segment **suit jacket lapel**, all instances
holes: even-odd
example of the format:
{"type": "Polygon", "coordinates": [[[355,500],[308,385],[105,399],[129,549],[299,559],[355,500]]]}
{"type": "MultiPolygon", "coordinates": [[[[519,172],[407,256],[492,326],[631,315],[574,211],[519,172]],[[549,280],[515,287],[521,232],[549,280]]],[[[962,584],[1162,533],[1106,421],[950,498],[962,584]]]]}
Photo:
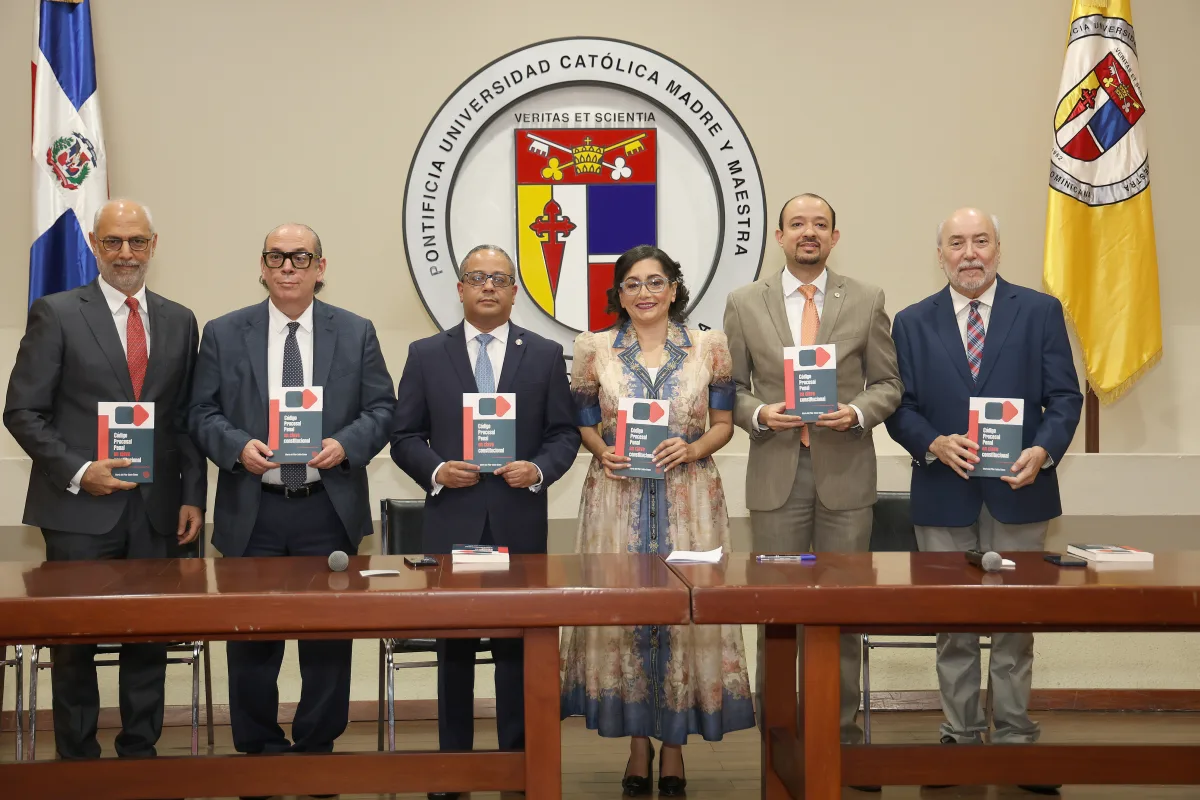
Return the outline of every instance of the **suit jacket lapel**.
{"type": "Polygon", "coordinates": [[[997,277],[997,287],[986,331],[981,365],[977,383],[980,394],[1002,350],[1005,340],[1012,328],[1019,311],[1019,305],[1015,298],[1016,294],[1008,283],[997,277]]]}
{"type": "Polygon", "coordinates": [[[246,342],[253,375],[261,396],[263,408],[267,407],[269,395],[269,377],[267,361],[268,353],[268,336],[269,314],[267,306],[268,301],[263,301],[256,309],[245,327],[246,342]]]}
{"type": "Polygon", "coordinates": [[[787,316],[782,287],[781,272],[765,280],[763,287],[763,296],[767,311],[783,346],[794,346],[795,342],[787,316]]]}
{"type": "Polygon", "coordinates": [[[827,268],[827,278],[818,332],[815,344],[828,344],[842,309],[846,293],[844,278],[827,268]]]}
{"type": "MultiPolygon", "coordinates": [[[[110,366],[124,395],[124,400],[133,402],[134,398],[132,382],[129,374],[127,358],[121,344],[112,313],[97,282],[99,277],[92,282],[81,296],[81,304],[80,309],[99,346],[110,366]]],[[[123,398],[113,397],[114,401],[123,398]]]]}
{"type": "Polygon", "coordinates": [[[155,381],[166,368],[171,350],[168,345],[172,334],[171,327],[166,319],[163,298],[147,290],[146,295],[148,307],[149,321],[150,352],[142,392],[142,398],[150,398],[154,396],[155,381]]]}
{"type": "Polygon", "coordinates": [[[970,393],[974,394],[976,385],[971,376],[965,349],[959,329],[948,285],[934,298],[935,312],[935,324],[937,332],[950,360],[970,393]]]}
{"type": "Polygon", "coordinates": [[[502,392],[509,392],[513,391],[512,387],[516,379],[516,375],[524,353],[527,348],[523,342],[523,337],[527,332],[510,323],[507,343],[497,391],[502,392]]]}
{"type": "Polygon", "coordinates": [[[337,341],[337,331],[334,321],[332,311],[328,305],[318,300],[314,300],[313,319],[313,386],[324,386],[327,382],[337,341]]]}
{"type": "Polygon", "coordinates": [[[467,350],[463,324],[460,324],[446,331],[446,349],[450,363],[458,376],[464,392],[471,393],[477,392],[477,389],[467,350]]]}

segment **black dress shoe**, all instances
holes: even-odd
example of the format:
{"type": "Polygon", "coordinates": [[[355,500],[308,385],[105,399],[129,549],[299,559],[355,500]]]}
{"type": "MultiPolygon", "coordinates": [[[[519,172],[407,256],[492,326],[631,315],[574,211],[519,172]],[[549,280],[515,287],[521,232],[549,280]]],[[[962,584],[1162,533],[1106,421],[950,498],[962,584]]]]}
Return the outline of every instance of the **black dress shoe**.
{"type": "Polygon", "coordinates": [[[1018,785],[1018,788],[1031,793],[1049,796],[1060,796],[1059,785],[1018,785]]]}
{"type": "Polygon", "coordinates": [[[665,750],[665,745],[660,752],[659,766],[660,777],[658,783],[659,792],[660,796],[669,797],[673,797],[686,795],[686,776],[681,777],[677,776],[668,776],[662,775],[662,754],[665,750]]]}
{"type": "Polygon", "coordinates": [[[877,793],[881,792],[881,786],[871,785],[859,785],[857,786],[851,786],[850,788],[863,792],[873,793],[877,793]]]}
{"type": "Polygon", "coordinates": [[[652,786],[652,775],[654,756],[654,749],[651,743],[649,750],[646,776],[632,776],[628,774],[628,764],[621,783],[624,795],[629,796],[638,796],[651,794],[652,786]]]}
{"type": "Polygon", "coordinates": [[[460,792],[428,792],[427,797],[431,800],[456,800],[460,796],[460,792]]]}

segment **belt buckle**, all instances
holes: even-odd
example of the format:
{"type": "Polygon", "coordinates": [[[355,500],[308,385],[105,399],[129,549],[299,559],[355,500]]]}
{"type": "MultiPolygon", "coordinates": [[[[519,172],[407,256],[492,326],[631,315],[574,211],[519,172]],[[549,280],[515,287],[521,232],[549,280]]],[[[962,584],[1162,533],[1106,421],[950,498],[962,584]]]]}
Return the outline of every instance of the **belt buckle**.
{"type": "Polygon", "coordinates": [[[303,497],[307,497],[310,493],[309,486],[305,485],[296,489],[292,489],[286,486],[284,487],[285,491],[284,493],[285,499],[289,499],[303,497]]]}

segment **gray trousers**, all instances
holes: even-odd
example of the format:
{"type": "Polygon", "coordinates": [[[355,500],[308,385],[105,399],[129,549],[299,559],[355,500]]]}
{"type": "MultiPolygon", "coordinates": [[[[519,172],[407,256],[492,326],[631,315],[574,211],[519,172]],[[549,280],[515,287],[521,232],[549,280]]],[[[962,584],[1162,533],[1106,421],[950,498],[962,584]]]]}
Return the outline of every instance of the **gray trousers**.
{"type": "MultiPolygon", "coordinates": [[[[981,703],[981,667],[979,635],[972,633],[938,634],[936,664],[942,706],[946,720],[941,726],[941,734],[962,743],[980,743],[987,724],[981,703]]],[[[1032,743],[1038,739],[1041,729],[1028,715],[1029,698],[1031,693],[1034,637],[1028,633],[993,633],[991,639],[989,671],[992,679],[994,731],[991,740],[995,743],[1032,743]]],[[[933,552],[977,550],[984,551],[1042,551],[1049,522],[1014,525],[997,522],[984,504],[976,523],[966,527],[915,527],[919,550],[933,552]]]]}
{"type": "MultiPolygon", "coordinates": [[[[792,492],[783,506],[775,511],[750,511],[752,549],[757,553],[841,552],[866,552],[869,548],[873,516],[872,507],[842,511],[831,510],[822,505],[816,494],[810,452],[806,447],[801,452],[792,492]]],[[[841,635],[841,694],[840,701],[841,739],[843,743],[857,744],[863,741],[863,732],[856,719],[861,699],[860,669],[861,659],[861,636],[856,634],[841,635]]],[[[763,666],[765,662],[765,630],[761,624],[758,628],[756,691],[760,704],[763,694],[763,666]]],[[[758,717],[760,726],[763,718],[760,705],[758,717]]],[[[802,627],[798,625],[798,636],[802,635],[802,627]]]]}

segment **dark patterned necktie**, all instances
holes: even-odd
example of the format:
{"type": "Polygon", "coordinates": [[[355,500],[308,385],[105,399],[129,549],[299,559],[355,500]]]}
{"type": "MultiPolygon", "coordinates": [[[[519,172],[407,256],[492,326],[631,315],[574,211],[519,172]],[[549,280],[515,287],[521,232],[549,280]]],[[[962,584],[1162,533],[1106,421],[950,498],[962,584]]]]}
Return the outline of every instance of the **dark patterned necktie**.
{"type": "Polygon", "coordinates": [[[974,300],[969,303],[970,308],[967,320],[967,342],[966,349],[973,382],[977,382],[982,360],[985,335],[985,330],[979,309],[980,301],[974,300]]]}
{"type": "MultiPolygon", "coordinates": [[[[303,385],[303,365],[296,336],[296,332],[299,326],[298,322],[288,322],[288,333],[284,343],[283,354],[282,387],[298,387],[303,385]]],[[[285,464],[280,466],[281,478],[284,485],[290,489],[297,489],[305,485],[306,473],[306,464],[285,464]]]]}

